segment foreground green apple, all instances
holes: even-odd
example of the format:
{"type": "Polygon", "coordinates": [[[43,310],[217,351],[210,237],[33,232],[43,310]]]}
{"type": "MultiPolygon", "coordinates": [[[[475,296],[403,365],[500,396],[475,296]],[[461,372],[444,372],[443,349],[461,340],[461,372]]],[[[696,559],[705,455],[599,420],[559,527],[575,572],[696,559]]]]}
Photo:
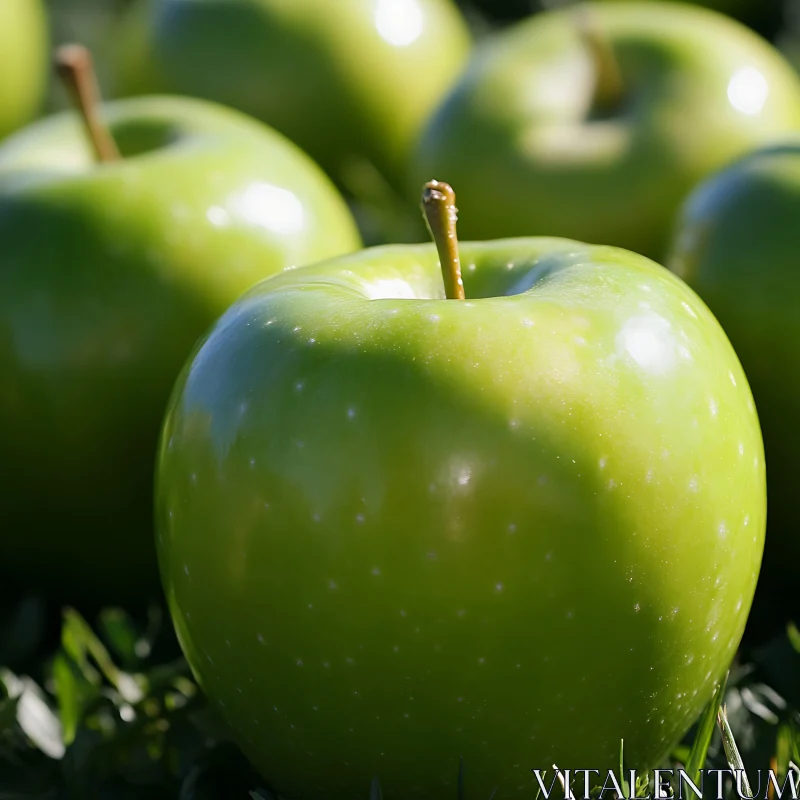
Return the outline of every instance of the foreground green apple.
{"type": "Polygon", "coordinates": [[[752,386],[764,433],[769,474],[769,509],[770,533],[766,555],[771,567],[779,568],[772,577],[783,573],[785,582],[796,582],[796,566],[800,557],[800,511],[795,494],[800,481],[797,457],[800,448],[800,273],[797,262],[800,249],[800,142],[792,143],[755,153],[700,186],[688,200],[682,212],[668,265],[694,288],[714,311],[737,350],[752,386]]]}
{"type": "Polygon", "coordinates": [[[411,174],[411,190],[434,174],[448,174],[458,186],[466,238],[482,239],[544,233],[621,246],[661,259],[673,219],[682,200],[698,181],[738,156],[800,125],[800,83],[794,71],[771,46],[741,25],[712,11],[678,3],[620,2],[584,8],[592,27],[588,32],[571,10],[541,14],[500,34],[476,56],[461,81],[435,115],[420,143],[411,174]]]}
{"type": "Polygon", "coordinates": [[[47,83],[49,38],[45,11],[42,0],[1,0],[0,5],[0,139],[28,122],[39,110],[43,102],[47,83]]]}
{"type": "Polygon", "coordinates": [[[148,0],[135,8],[123,27],[125,44],[119,49],[120,92],[167,91],[207,98],[240,109],[272,125],[302,147],[337,178],[342,178],[353,157],[365,157],[392,179],[403,171],[408,152],[426,119],[459,74],[470,48],[467,27],[451,0],[336,0],[334,14],[328,0],[148,0]]]}
{"type": "MultiPolygon", "coordinates": [[[[462,245],[464,300],[445,299],[436,249],[425,245],[377,248],[264,281],[226,312],[184,368],[167,412],[157,472],[157,537],[163,581],[180,641],[199,681],[266,779],[282,797],[362,797],[375,774],[389,799],[453,794],[459,756],[463,755],[471,797],[533,796],[533,769],[553,764],[600,768],[617,765],[622,737],[628,764],[652,767],[689,728],[732,659],[745,624],[760,566],[765,522],[765,479],[762,441],[750,390],[735,353],[715,319],[694,293],[666,270],[633,253],[558,239],[522,239],[462,245]]],[[[457,297],[458,279],[445,270],[448,297],[457,297]]],[[[456,263],[442,243],[442,262],[456,263]]]]}
{"type": "Polygon", "coordinates": [[[158,581],[152,537],[152,479],[159,428],[171,387],[194,342],[227,306],[256,281],[283,269],[358,249],[360,240],[346,206],[320,169],[285,139],[244,115],[194,99],[146,98],[108,104],[102,113],[124,158],[96,164],[77,114],[58,115],[11,138],[0,151],[0,448],[4,466],[0,497],[0,575],[22,581],[109,593],[141,591],[147,576],[158,581]]]}

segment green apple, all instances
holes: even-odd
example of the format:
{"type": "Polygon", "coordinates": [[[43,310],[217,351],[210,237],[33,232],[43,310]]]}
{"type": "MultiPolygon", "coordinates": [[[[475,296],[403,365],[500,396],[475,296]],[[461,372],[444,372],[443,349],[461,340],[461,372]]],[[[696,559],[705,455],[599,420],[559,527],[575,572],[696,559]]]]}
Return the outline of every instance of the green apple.
{"type": "MultiPolygon", "coordinates": [[[[740,18],[747,18],[752,17],[766,10],[777,10],[782,8],[781,0],[680,0],[684,2],[712,9],[730,16],[740,18]]],[[[624,2],[627,0],[603,0],[603,2],[624,2]]]]}
{"type": "Polygon", "coordinates": [[[246,112],[270,124],[301,146],[337,179],[343,179],[353,160],[367,159],[391,179],[402,174],[409,151],[424,122],[464,67],[470,45],[468,29],[452,0],[337,0],[333,14],[330,0],[143,0],[123,26],[123,43],[118,50],[120,92],[167,91],[212,99],[246,112]]]}
{"type": "Polygon", "coordinates": [[[199,100],[161,97],[132,99],[105,105],[102,114],[123,157],[96,164],[78,116],[69,112],[43,121],[9,139],[0,150],[0,446],[5,467],[0,493],[3,535],[0,539],[0,575],[31,583],[97,593],[105,598],[128,591],[141,593],[148,577],[158,586],[152,534],[152,482],[159,430],[170,389],[195,341],[226,307],[257,280],[287,268],[359,249],[359,238],[346,205],[320,169],[283,137],[237,112],[199,100]]]}
{"type": "Polygon", "coordinates": [[[433,174],[447,174],[458,187],[466,238],[480,239],[544,233],[625,247],[661,260],[675,213],[686,195],[702,178],[740,155],[800,126],[800,78],[771,46],[743,26],[715,12],[679,3],[620,2],[580,8],[542,14],[497,35],[477,54],[461,80],[432,119],[419,144],[410,174],[412,189],[433,174]]]}
{"type": "MultiPolygon", "coordinates": [[[[715,10],[741,21],[769,40],[772,41],[784,25],[788,9],[793,1],[779,0],[679,0],[685,2],[715,10]]],[[[605,2],[618,2],[621,0],[601,0],[605,2]]]]}
{"type": "Polygon", "coordinates": [[[764,433],[769,473],[769,509],[770,531],[766,555],[771,567],[781,568],[787,581],[796,582],[796,566],[800,558],[800,512],[795,495],[800,477],[796,458],[800,445],[800,279],[796,259],[800,244],[800,139],[793,142],[756,152],[705,182],[691,195],[681,213],[668,265],[697,291],[720,320],[735,347],[752,386],[764,433]]]}
{"type": "Polygon", "coordinates": [[[42,0],[1,0],[0,5],[0,139],[29,122],[39,111],[43,103],[47,85],[49,38],[46,14],[42,0]]]}
{"type": "Polygon", "coordinates": [[[376,774],[387,798],[448,796],[463,755],[470,797],[534,796],[533,768],[617,766],[622,738],[627,763],[641,769],[656,764],[690,727],[728,666],[742,634],[759,571],[765,526],[765,473],[761,435],[750,389],[734,351],[712,314],[681,280],[638,254],[561,239],[537,238],[462,244],[460,279],[453,237],[432,223],[441,247],[445,281],[433,245],[383,246],[262,281],[225,313],[191,357],[176,385],[163,428],[156,479],[156,528],[162,578],[180,642],[200,683],[230,725],[243,749],[281,797],[361,797],[376,774]]]}

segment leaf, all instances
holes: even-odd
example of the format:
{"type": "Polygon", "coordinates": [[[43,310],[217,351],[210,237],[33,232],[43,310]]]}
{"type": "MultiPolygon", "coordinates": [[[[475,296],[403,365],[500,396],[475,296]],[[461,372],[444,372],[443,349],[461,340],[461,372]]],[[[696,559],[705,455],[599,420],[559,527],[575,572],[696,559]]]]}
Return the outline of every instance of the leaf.
{"type": "Polygon", "coordinates": [[[793,623],[789,623],[787,629],[787,635],[792,646],[797,653],[800,653],[800,629],[793,623]]]}
{"type": "Polygon", "coordinates": [[[138,661],[137,645],[139,639],[131,617],[121,608],[109,608],[102,611],[99,618],[99,627],[102,634],[116,654],[124,664],[132,664],[138,661]]]}
{"type": "Polygon", "coordinates": [[[104,678],[116,688],[123,700],[131,704],[139,702],[144,696],[144,691],[133,676],[120,670],[114,663],[108,651],[80,614],[73,609],[67,609],[64,614],[65,620],[62,636],[62,642],[66,651],[78,665],[89,681],[99,684],[99,675],[89,662],[89,655],[97,665],[104,678]]]}
{"type": "Polygon", "coordinates": [[[47,703],[44,693],[32,679],[26,676],[18,677],[5,670],[0,676],[11,698],[16,698],[16,722],[30,741],[43,753],[53,759],[62,759],[66,751],[61,721],[47,703]]]}
{"type": "Polygon", "coordinates": [[[717,709],[717,723],[722,737],[723,747],[729,766],[733,770],[735,775],[741,774],[741,791],[745,797],[753,797],[753,793],[750,787],[749,782],[741,756],[738,749],[728,721],[726,712],[724,706],[717,709]]]}
{"type": "Polygon", "coordinates": [[[712,699],[701,716],[686,766],[686,770],[689,777],[695,784],[699,784],[701,772],[705,764],[709,748],[713,735],[717,712],[720,707],[724,695],[729,673],[720,683],[712,699]]]}
{"type": "Polygon", "coordinates": [[[80,718],[81,712],[77,680],[68,660],[65,655],[59,653],[54,660],[52,667],[52,674],[55,696],[58,703],[60,717],[63,728],[63,735],[64,743],[68,746],[74,741],[80,718]]]}
{"type": "Polygon", "coordinates": [[[57,702],[60,720],[64,730],[64,742],[68,747],[74,741],[77,731],[88,705],[99,696],[100,688],[86,681],[72,660],[61,651],[54,658],[51,669],[54,694],[57,702]]]}
{"type": "Polygon", "coordinates": [[[649,796],[650,778],[650,773],[645,773],[636,777],[636,786],[634,792],[634,798],[649,796]]]}
{"type": "Polygon", "coordinates": [[[775,766],[779,779],[786,775],[792,755],[792,732],[790,724],[784,724],[780,726],[776,739],[775,766]]]}

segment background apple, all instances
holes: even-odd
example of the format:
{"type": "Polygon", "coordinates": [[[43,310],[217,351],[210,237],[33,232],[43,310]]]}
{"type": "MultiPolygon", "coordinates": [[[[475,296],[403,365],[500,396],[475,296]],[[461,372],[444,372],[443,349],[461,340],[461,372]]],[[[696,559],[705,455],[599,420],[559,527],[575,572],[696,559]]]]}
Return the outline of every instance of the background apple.
{"type": "Polygon", "coordinates": [[[542,14],[497,35],[475,56],[467,72],[434,116],[419,146],[410,178],[410,191],[434,174],[445,174],[458,186],[465,238],[484,239],[507,236],[545,233],[622,246],[661,259],[679,203],[699,180],[754,147],[800,126],[800,83],[794,71],[770,45],[734,21],[707,10],[675,3],[622,2],[594,5],[588,12],[595,39],[606,41],[619,67],[622,89],[604,103],[597,102],[608,77],[597,65],[574,10],[542,14]]]}
{"type": "Polygon", "coordinates": [[[0,539],[0,568],[3,578],[67,590],[70,596],[93,591],[104,600],[129,592],[139,596],[158,581],[152,537],[152,481],[158,431],[170,389],[195,340],[237,296],[259,279],[289,267],[356,250],[361,244],[347,206],[319,168],[283,137],[239,113],[198,100],[159,97],[108,103],[102,113],[124,158],[97,165],[77,114],[67,113],[42,122],[8,140],[0,152],[0,448],[5,466],[0,495],[3,535],[0,539]]]}
{"type": "MultiPolygon", "coordinates": [[[[784,8],[787,3],[782,0],[680,0],[688,3],[709,8],[755,25],[764,24],[768,22],[775,24],[782,19],[784,8]]],[[[603,0],[603,2],[623,2],[626,0],[603,0]]]]}
{"type": "MultiPolygon", "coordinates": [[[[780,0],[684,0],[696,5],[705,6],[745,21],[763,33],[774,32],[775,26],[779,26],[783,17],[784,3],[780,0]]],[[[543,10],[574,5],[574,0],[460,0],[460,4],[470,16],[476,9],[490,18],[503,22],[515,20],[543,10]]],[[[618,0],[602,0],[606,2],[615,2],[618,0]]]]}
{"type": "Polygon", "coordinates": [[[377,248],[264,281],[227,311],[186,365],[172,397],[162,437],[157,478],[157,535],[162,575],[179,639],[198,679],[276,794],[288,797],[355,797],[378,775],[386,798],[453,794],[459,757],[463,756],[471,797],[529,796],[536,790],[531,768],[553,764],[617,768],[622,737],[628,764],[655,766],[694,722],[735,653],[750,607],[762,554],[766,504],[763,447],[750,389],[734,352],[714,317],[688,288],[666,270],[635,254],[551,238],[464,244],[460,254],[467,300],[444,299],[436,250],[426,245],[377,248]]]}
{"type": "Polygon", "coordinates": [[[702,184],[690,197],[682,211],[668,265],[701,295],[717,316],[733,342],[752,385],[765,438],[769,476],[769,531],[766,554],[770,566],[769,579],[791,585],[796,596],[796,572],[800,557],[800,510],[795,498],[800,479],[796,456],[800,446],[800,278],[797,257],[800,247],[800,139],[754,153],[702,184]]]}
{"type": "Polygon", "coordinates": [[[45,10],[41,0],[4,0],[0,5],[0,139],[30,121],[40,109],[45,97],[47,85],[49,38],[45,10]]]}
{"type": "Polygon", "coordinates": [[[353,160],[366,158],[388,177],[399,181],[411,146],[428,116],[461,71],[469,51],[469,32],[452,0],[337,0],[335,14],[329,0],[151,0],[136,7],[121,29],[128,42],[119,49],[120,93],[166,91],[204,97],[237,108],[265,121],[295,141],[335,177],[346,182],[353,160]]]}

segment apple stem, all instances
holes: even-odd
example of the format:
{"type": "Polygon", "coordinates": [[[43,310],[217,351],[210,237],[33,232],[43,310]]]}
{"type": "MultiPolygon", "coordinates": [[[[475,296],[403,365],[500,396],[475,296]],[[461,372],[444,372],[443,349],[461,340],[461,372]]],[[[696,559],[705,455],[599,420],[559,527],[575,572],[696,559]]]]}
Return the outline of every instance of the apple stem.
{"type": "Polygon", "coordinates": [[[596,74],[595,105],[600,110],[612,110],[619,107],[624,97],[624,85],[618,60],[607,34],[600,28],[596,12],[585,6],[575,10],[576,28],[583,44],[589,50],[596,74]]]}
{"type": "Polygon", "coordinates": [[[119,151],[111,133],[98,114],[99,94],[92,56],[88,49],[81,45],[71,44],[60,47],[55,53],[55,66],[57,73],[70,94],[73,102],[80,114],[98,161],[104,163],[116,161],[121,158],[119,151]]]}
{"type": "Polygon", "coordinates": [[[422,199],[422,207],[427,224],[439,255],[440,265],[447,299],[465,300],[465,295],[461,272],[458,241],[456,230],[457,214],[455,193],[449,184],[433,180],[424,185],[422,199]]]}

